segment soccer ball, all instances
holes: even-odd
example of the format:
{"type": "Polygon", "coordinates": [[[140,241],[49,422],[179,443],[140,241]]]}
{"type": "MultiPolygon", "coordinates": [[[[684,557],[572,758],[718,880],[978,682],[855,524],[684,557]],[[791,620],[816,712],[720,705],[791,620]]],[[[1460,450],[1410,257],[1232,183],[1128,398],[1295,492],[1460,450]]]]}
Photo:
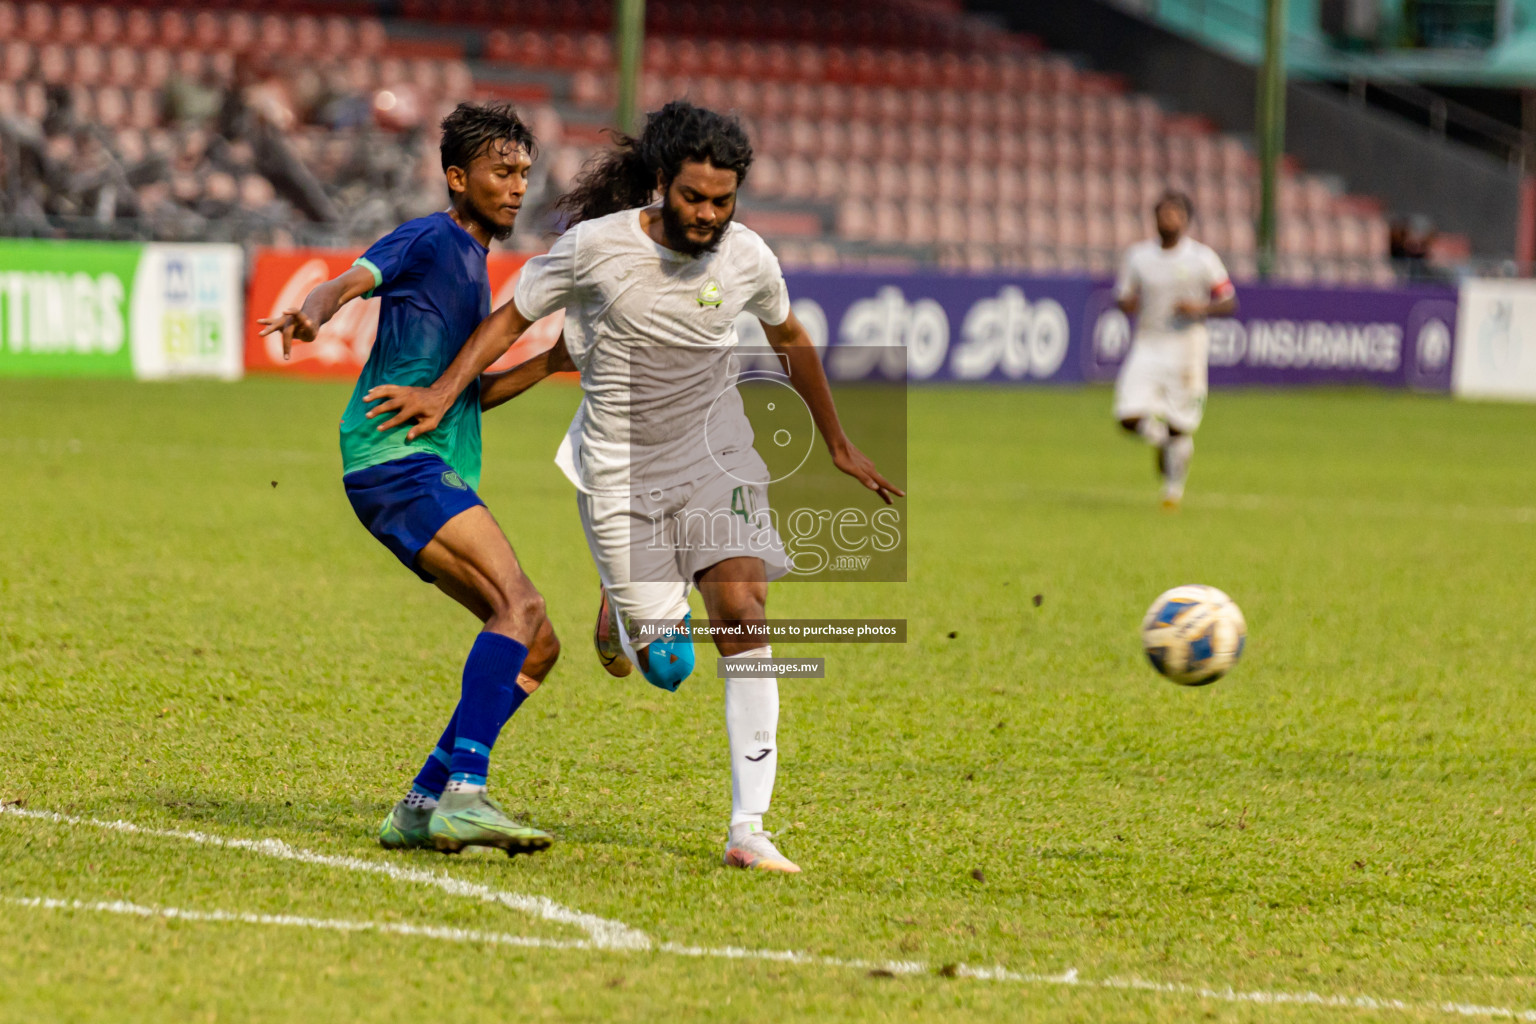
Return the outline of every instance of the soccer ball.
{"type": "Polygon", "coordinates": [[[1242,612],[1227,594],[1213,587],[1187,584],[1162,593],[1153,603],[1142,622],[1141,632],[1144,649],[1149,660],[1162,675],[1179,685],[1198,686],[1214,682],[1230,670],[1240,658],[1246,641],[1246,624],[1242,612]]]}

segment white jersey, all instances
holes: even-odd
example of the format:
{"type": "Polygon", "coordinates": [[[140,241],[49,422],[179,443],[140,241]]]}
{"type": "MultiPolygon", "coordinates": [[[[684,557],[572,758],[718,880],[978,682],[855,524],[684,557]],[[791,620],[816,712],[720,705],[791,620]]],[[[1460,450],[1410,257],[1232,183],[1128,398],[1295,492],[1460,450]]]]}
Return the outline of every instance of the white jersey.
{"type": "Polygon", "coordinates": [[[530,259],[520,274],[512,301],[527,320],[536,320],[564,307],[566,344],[586,394],[556,458],[569,479],[585,494],[617,496],[674,486],[723,470],[767,481],[766,468],[752,446],[752,432],[737,391],[736,318],[744,311],[771,325],[783,324],[790,312],[789,296],[777,259],[760,236],[740,223],[729,224],[716,250],[693,258],[655,243],[641,228],[641,210],[633,209],[578,224],[558,239],[548,254],[530,259]]]}
{"type": "Polygon", "coordinates": [[[1206,245],[1185,236],[1171,249],[1163,248],[1159,240],[1147,240],[1131,246],[1125,254],[1116,284],[1117,298],[1140,296],[1135,340],[1165,347],[1184,347],[1203,358],[1206,350],[1206,334],[1203,321],[1180,316],[1173,310],[1180,301],[1207,302],[1224,298],[1233,292],[1227,272],[1216,253],[1206,245]]]}

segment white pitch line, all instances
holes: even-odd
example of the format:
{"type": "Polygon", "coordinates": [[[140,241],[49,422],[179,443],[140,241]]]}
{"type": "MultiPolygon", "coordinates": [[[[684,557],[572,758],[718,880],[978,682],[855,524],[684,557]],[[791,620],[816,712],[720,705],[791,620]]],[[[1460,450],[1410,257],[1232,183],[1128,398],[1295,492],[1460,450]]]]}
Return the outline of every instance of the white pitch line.
{"type": "Polygon", "coordinates": [[[299,850],[277,840],[230,839],[198,832],[149,828],[122,821],[88,819],[0,804],[1,814],[243,850],[287,860],[384,875],[397,880],[433,885],[448,893],[497,903],[555,922],[573,925],[587,932],[589,940],[562,940],[434,926],[311,918],[297,916],[147,907],[125,902],[87,902],[36,897],[2,899],[8,904],[44,909],[66,909],[203,922],[302,927],[343,932],[372,932],[439,939],[446,941],[554,949],[623,952],[655,952],[680,957],[769,962],[910,976],[941,973],[971,980],[1041,986],[1073,986],[1089,989],[1138,991],[1240,1004],[1313,1006],[1321,1008],[1383,1012],[1416,1012],[1458,1017],[1503,1019],[1536,1023],[1536,1011],[1453,1002],[1413,1002],[1392,998],[1258,990],[1250,991],[1130,978],[1085,979],[1074,968],[1057,975],[1018,972],[999,966],[987,967],[953,964],[940,968],[922,961],[878,961],[823,956],[795,951],[695,946],[671,942],[656,943],[622,923],[568,909],[546,898],[502,892],[433,872],[299,850]]]}
{"type": "Polygon", "coordinates": [[[447,927],[384,922],[358,921],[225,911],[199,911],[138,905],[124,901],[96,902],[32,897],[28,898],[5,898],[3,902],[22,907],[87,911],[143,917],[214,923],[234,923],[305,928],[353,933],[368,932],[427,938],[452,942],[515,946],[530,948],[591,950],[599,947],[586,940],[563,940],[447,927]]]}
{"type": "MultiPolygon", "coordinates": [[[[1055,976],[956,964],[945,971],[956,978],[1037,986],[1069,986],[1089,989],[1142,991],[1155,994],[1193,997],[1221,1002],[1266,1005],[1295,1005],[1380,1012],[1413,1012],[1536,1022],[1536,1011],[1453,1003],[1416,1003],[1365,996],[1330,996],[1309,992],[1242,991],[1131,979],[1083,979],[1074,969],[1055,976]]],[[[27,908],[92,912],[204,923],[230,923],[305,928],[346,933],[379,933],[452,942],[531,948],[602,952],[632,952],[636,949],[611,949],[586,940],[560,940],[440,926],[330,919],[225,911],[203,911],[138,905],[123,901],[87,901],[33,897],[3,899],[4,903],[27,908]]],[[[694,958],[765,961],[826,968],[877,972],[899,977],[937,974],[932,964],[916,961],[876,961],[831,957],[787,951],[755,950],[737,947],[712,948],[663,943],[650,948],[654,952],[694,958]]]]}
{"type": "Polygon", "coordinates": [[[574,926],[585,932],[596,947],[618,949],[646,949],[652,944],[648,936],[619,922],[569,909],[547,898],[497,890],[440,873],[357,858],[322,854],[298,849],[274,839],[252,840],[223,837],[200,832],[150,828],[123,821],[109,821],[76,817],[0,804],[0,813],[76,826],[88,826],[117,832],[186,841],[204,845],[244,850],[272,858],[383,875],[397,881],[434,886],[452,895],[497,903],[551,922],[574,926]]]}

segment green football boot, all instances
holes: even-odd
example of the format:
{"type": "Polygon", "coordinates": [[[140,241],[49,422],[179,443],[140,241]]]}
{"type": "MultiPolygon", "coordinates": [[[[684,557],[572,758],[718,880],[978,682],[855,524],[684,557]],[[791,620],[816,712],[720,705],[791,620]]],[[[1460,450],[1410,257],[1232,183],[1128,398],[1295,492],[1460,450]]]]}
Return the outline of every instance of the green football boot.
{"type": "Polygon", "coordinates": [[[483,791],[466,793],[445,793],[440,799],[438,807],[431,816],[429,830],[432,844],[441,852],[457,853],[467,846],[488,846],[505,850],[509,856],[543,851],[553,844],[553,836],[536,828],[520,824],[510,818],[483,791]]]}
{"type": "Polygon", "coordinates": [[[379,843],[384,848],[390,850],[431,848],[433,844],[430,832],[431,810],[422,808],[409,808],[403,800],[394,806],[381,825],[379,831],[379,843]]]}

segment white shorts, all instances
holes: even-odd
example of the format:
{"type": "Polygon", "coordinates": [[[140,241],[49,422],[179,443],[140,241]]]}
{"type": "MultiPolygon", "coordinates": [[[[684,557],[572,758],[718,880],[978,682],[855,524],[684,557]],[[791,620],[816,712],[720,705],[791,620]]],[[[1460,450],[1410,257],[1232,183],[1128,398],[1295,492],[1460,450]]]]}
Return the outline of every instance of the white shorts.
{"type": "Polygon", "coordinates": [[[766,484],[747,483],[722,471],[701,480],[630,497],[577,494],[578,510],[594,564],[623,625],[619,635],[626,654],[634,661],[631,623],[637,619],[678,623],[689,612],[688,596],[698,575],[726,558],[749,557],[763,560],[769,581],[788,573],[787,557],[768,506],[766,484]]]}
{"type": "Polygon", "coordinates": [[[1203,351],[1194,350],[1194,346],[1160,343],[1153,345],[1136,343],[1121,368],[1116,382],[1114,407],[1116,420],[1149,417],[1160,418],[1175,430],[1188,434],[1195,432],[1201,423],[1208,387],[1207,361],[1203,351]]]}

